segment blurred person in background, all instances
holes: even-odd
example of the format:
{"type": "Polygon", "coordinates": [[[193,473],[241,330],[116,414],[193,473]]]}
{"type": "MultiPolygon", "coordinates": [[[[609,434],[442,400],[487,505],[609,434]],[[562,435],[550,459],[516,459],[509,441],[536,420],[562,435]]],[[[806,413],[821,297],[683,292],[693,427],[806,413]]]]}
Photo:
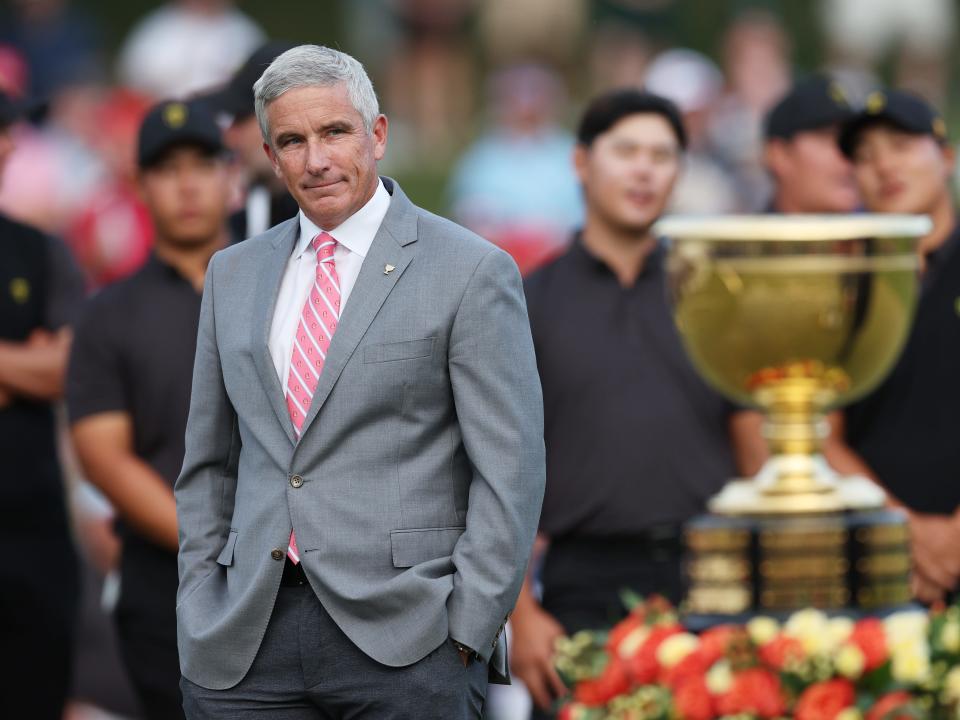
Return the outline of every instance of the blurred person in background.
{"type": "Polygon", "coordinates": [[[297,214],[299,208],[282,181],[277,178],[269,159],[263,150],[263,138],[255,115],[253,85],[272,61],[280,54],[294,45],[284,41],[271,41],[257,48],[222,90],[201,97],[213,111],[229,117],[229,124],[224,134],[224,139],[239,165],[242,176],[239,181],[244,189],[243,206],[230,216],[229,224],[234,240],[242,240],[259,234],[276,224],[297,214]]]}
{"type": "Polygon", "coordinates": [[[167,102],[154,107],[143,121],[138,141],[139,187],[155,227],[154,252],[142,269],[130,277],[104,289],[90,300],[78,325],[69,365],[67,400],[73,440],[86,476],[112,503],[121,521],[120,593],[115,614],[122,656],[147,719],[183,718],[179,688],[180,673],[176,643],[177,523],[172,487],[182,463],[203,280],[209,257],[228,242],[226,223],[229,199],[228,166],[221,134],[212,114],[197,104],[167,102]]]}
{"type": "Polygon", "coordinates": [[[519,65],[500,70],[489,82],[489,105],[494,124],[462,155],[454,170],[449,193],[454,218],[472,230],[510,252],[525,275],[567,244],[571,231],[582,222],[582,199],[570,161],[575,138],[559,126],[556,119],[566,99],[560,79],[547,68],[537,65],[519,65]]]}
{"type": "MultiPolygon", "coordinates": [[[[57,449],[53,403],[60,398],[71,338],[70,326],[82,298],[84,283],[65,246],[35,229],[0,215],[0,468],[0,553],[0,642],[5,662],[0,681],[0,717],[60,720],[69,686],[79,592],[77,557],[68,524],[64,489],[57,449]]],[[[12,125],[17,121],[18,109],[9,96],[0,91],[0,177],[13,147],[12,125]]]]}
{"type": "Polygon", "coordinates": [[[536,556],[513,614],[512,669],[532,693],[540,718],[563,688],[552,661],[555,639],[582,629],[609,626],[627,613],[619,593],[626,587],[642,595],[660,593],[677,603],[684,596],[681,575],[681,523],[704,510],[706,501],[734,470],[727,429],[727,404],[698,377],[683,350],[668,307],[664,263],[665,249],[650,228],[664,211],[681,171],[687,139],[678,109],[666,99],[635,89],[601,95],[588,106],[580,125],[574,163],[586,204],[586,220],[568,252],[526,278],[525,289],[544,398],[547,487],[539,529],[546,546],[541,573],[542,601],[535,599],[536,556]]]}
{"type": "Polygon", "coordinates": [[[852,71],[866,81],[873,77],[879,66],[891,54],[896,54],[896,72],[898,84],[919,91],[928,101],[941,105],[945,100],[948,86],[950,50],[957,35],[958,14],[956,0],[825,0],[821,0],[821,15],[823,27],[829,42],[833,66],[838,70],[852,71]]]}
{"type": "Polygon", "coordinates": [[[140,196],[137,184],[136,148],[138,131],[151,102],[137,93],[123,89],[115,89],[108,93],[98,107],[96,124],[100,131],[90,141],[104,167],[103,177],[87,200],[70,219],[65,232],[67,240],[87,277],[89,287],[98,288],[128,276],[140,268],[150,255],[153,238],[153,226],[148,210],[140,196]]]}
{"type": "Polygon", "coordinates": [[[738,194],[740,210],[757,212],[769,198],[771,185],[763,157],[764,119],[774,104],[788,92],[791,82],[791,57],[792,45],[788,33],[776,15],[754,8],[738,15],[724,32],[721,40],[723,73],[726,79],[726,89],[716,103],[708,126],[709,144],[722,164],[730,173],[738,194]]]}
{"type": "Polygon", "coordinates": [[[825,75],[814,75],[800,81],[775,105],[766,118],[765,127],[764,160],[775,185],[769,209],[778,213],[852,213],[858,208],[860,200],[851,162],[840,150],[837,141],[842,124],[850,119],[854,113],[840,84],[825,75]]]}
{"type": "Polygon", "coordinates": [[[393,134],[398,130],[407,136],[413,151],[408,153],[410,161],[421,165],[426,162],[443,162],[465,139],[474,103],[473,93],[475,68],[470,47],[468,30],[478,4],[478,0],[387,0],[387,10],[400,31],[394,55],[386,66],[386,105],[389,109],[393,134]]]}
{"type": "Polygon", "coordinates": [[[678,180],[670,201],[669,212],[687,214],[723,214],[739,209],[739,200],[730,176],[717,160],[709,143],[709,128],[712,121],[712,113],[724,87],[724,79],[719,69],[709,58],[693,50],[678,47],[659,54],[650,65],[644,83],[645,90],[671,100],[680,110],[689,139],[689,146],[683,157],[683,171],[678,180]]]}
{"type": "Polygon", "coordinates": [[[925,214],[933,219],[933,231],[922,239],[918,248],[923,266],[921,293],[909,339],[893,371],[873,393],[844,410],[825,449],[826,457],[840,473],[860,473],[875,480],[887,491],[889,505],[906,510],[910,522],[914,593],[924,603],[945,599],[956,590],[960,576],[960,491],[957,474],[960,463],[960,410],[955,400],[960,392],[957,369],[960,365],[960,233],[950,183],[955,166],[955,152],[948,142],[945,122],[936,110],[917,96],[897,90],[872,92],[863,111],[845,125],[840,137],[841,150],[851,159],[864,203],[871,212],[925,214]]]}
{"type": "Polygon", "coordinates": [[[146,16],[132,29],[120,51],[117,71],[122,85],[156,98],[182,98],[224,84],[256,48],[265,41],[265,36],[260,27],[229,0],[171,0],[146,16]]]}
{"type": "Polygon", "coordinates": [[[12,0],[4,10],[0,10],[0,43],[11,45],[23,55],[29,68],[30,81],[27,91],[33,98],[48,99],[56,95],[63,87],[75,84],[79,78],[103,78],[105,71],[101,49],[100,29],[91,14],[68,0],[12,0]]]}

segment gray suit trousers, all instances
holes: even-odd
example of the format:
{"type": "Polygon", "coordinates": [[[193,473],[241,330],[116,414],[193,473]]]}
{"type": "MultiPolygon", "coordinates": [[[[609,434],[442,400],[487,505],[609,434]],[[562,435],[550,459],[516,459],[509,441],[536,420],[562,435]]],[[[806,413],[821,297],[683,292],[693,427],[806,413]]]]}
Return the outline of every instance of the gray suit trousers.
{"type": "Polygon", "coordinates": [[[308,584],[297,587],[281,587],[263,640],[250,670],[239,684],[225,690],[208,690],[182,677],[181,686],[187,720],[357,720],[479,720],[487,687],[487,665],[475,659],[465,668],[454,644],[449,639],[417,663],[403,667],[392,667],[378,663],[356,647],[331,619],[308,584]]]}

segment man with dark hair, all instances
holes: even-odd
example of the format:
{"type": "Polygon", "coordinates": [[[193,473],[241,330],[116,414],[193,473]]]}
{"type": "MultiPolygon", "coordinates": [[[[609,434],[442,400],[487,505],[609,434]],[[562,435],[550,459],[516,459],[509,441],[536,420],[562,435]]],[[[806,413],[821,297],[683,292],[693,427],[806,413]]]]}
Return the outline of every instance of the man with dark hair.
{"type": "Polygon", "coordinates": [[[914,592],[921,601],[933,602],[956,590],[960,579],[960,485],[956,480],[960,462],[960,416],[955,399],[960,391],[960,236],[950,182],[955,166],[955,152],[948,142],[945,123],[937,111],[917,96],[893,90],[873,92],[867,99],[865,108],[844,127],[839,139],[840,149],[851,159],[866,207],[872,212],[926,214],[933,220],[933,231],[921,240],[919,247],[923,269],[921,292],[911,334],[894,370],[873,394],[848,408],[824,449],[828,459],[840,472],[867,474],[887,490],[890,505],[906,510],[910,521],[914,592]]]}
{"type": "Polygon", "coordinates": [[[131,277],[104,289],[90,302],[77,329],[68,375],[68,402],[74,443],[88,478],[112,501],[120,517],[123,549],[120,567],[121,589],[115,615],[122,654],[147,719],[182,719],[175,619],[178,531],[172,486],[181,467],[204,274],[211,254],[227,244],[228,172],[221,135],[212,115],[197,105],[169,101],[155,106],[143,121],[139,138],[139,186],[155,227],[154,253],[142,269],[131,277]]]}
{"type": "MultiPolygon", "coordinates": [[[[83,293],[83,279],[64,245],[35,229],[0,215],[0,479],[0,627],[0,640],[5,662],[0,681],[0,717],[60,720],[69,686],[79,587],[77,560],[69,526],[57,448],[53,403],[60,398],[71,337],[69,328],[83,293]]],[[[13,146],[10,128],[19,118],[19,109],[9,97],[0,92],[0,175],[13,146]]]]}
{"type": "Polygon", "coordinates": [[[229,225],[233,238],[239,241],[258,234],[282,221],[295,216],[298,211],[297,203],[274,173],[269,160],[263,151],[261,134],[254,110],[253,85],[276,57],[294,45],[288,42],[275,40],[266,43],[257,48],[223,88],[202,98],[212,111],[229,117],[229,124],[224,133],[224,141],[233,153],[240,167],[245,190],[243,206],[229,216],[229,225]]]}
{"type": "Polygon", "coordinates": [[[643,594],[662,593],[675,602],[681,599],[681,523],[702,511],[706,501],[734,471],[726,429],[728,406],[700,380],[684,353],[667,306],[663,248],[650,228],[664,210],[680,170],[687,136],[676,108],[664,98],[628,89],[599,97],[589,106],[581,122],[573,161],[585,198],[586,220],[568,252],[529,277],[525,287],[544,398],[547,486],[539,529],[547,547],[541,571],[542,603],[537,603],[528,577],[513,615],[512,668],[528,687],[537,705],[545,710],[564,687],[552,666],[553,644],[557,636],[611,624],[625,613],[619,593],[624,588],[643,594]]]}
{"type": "Polygon", "coordinates": [[[837,148],[837,139],[842,123],[854,115],[842,87],[835,81],[823,75],[814,75],[798,82],[774,107],[766,117],[764,155],[765,163],[776,185],[770,209],[782,213],[832,213],[853,212],[858,207],[859,197],[850,162],[837,148]]]}

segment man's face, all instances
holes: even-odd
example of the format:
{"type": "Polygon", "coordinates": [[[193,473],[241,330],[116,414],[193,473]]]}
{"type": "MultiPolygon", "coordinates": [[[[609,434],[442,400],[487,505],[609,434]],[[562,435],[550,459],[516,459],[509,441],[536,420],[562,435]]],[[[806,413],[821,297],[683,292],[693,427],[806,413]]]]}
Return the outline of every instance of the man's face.
{"type": "Polygon", "coordinates": [[[676,135],[665,118],[652,112],[625,116],[595,140],[590,147],[578,146],[574,157],[576,172],[584,190],[588,215],[593,215],[606,224],[620,231],[645,233],[663,212],[680,171],[681,152],[676,135]]]}
{"type": "Polygon", "coordinates": [[[857,210],[860,200],[851,164],[840,151],[837,142],[839,128],[834,125],[824,128],[800,132],[788,140],[771,140],[767,148],[767,162],[778,184],[777,196],[785,212],[816,213],[848,213],[857,210]]]}
{"type": "Polygon", "coordinates": [[[387,119],[382,115],[377,117],[371,132],[366,132],[361,115],[350,102],[345,85],[341,83],[330,87],[313,86],[298,88],[285,92],[269,104],[267,110],[270,132],[270,142],[263,145],[278,177],[282,179],[306,216],[322,229],[332,230],[361,208],[374,194],[378,182],[377,163],[384,155],[387,138],[387,119]]]}
{"type": "Polygon", "coordinates": [[[225,161],[218,157],[212,157],[203,149],[191,146],[172,147],[156,164],[141,170],[140,177],[141,194],[149,210],[159,239],[180,246],[199,245],[219,237],[228,214],[230,194],[230,180],[225,161]]]}
{"type": "Polygon", "coordinates": [[[932,136],[908,133],[888,125],[880,124],[866,127],[861,133],[855,146],[853,160],[857,179],[866,205],[871,211],[886,213],[927,213],[933,210],[946,192],[953,169],[954,158],[951,150],[940,145],[932,136]]]}

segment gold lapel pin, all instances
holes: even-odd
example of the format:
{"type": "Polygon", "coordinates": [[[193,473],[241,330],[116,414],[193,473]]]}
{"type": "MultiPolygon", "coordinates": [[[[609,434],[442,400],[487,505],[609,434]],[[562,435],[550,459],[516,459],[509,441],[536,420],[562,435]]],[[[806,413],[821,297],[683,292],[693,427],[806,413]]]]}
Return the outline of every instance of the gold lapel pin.
{"type": "Polygon", "coordinates": [[[390,264],[386,264],[384,270],[384,275],[388,275],[395,270],[395,266],[394,266],[390,264]]]}

